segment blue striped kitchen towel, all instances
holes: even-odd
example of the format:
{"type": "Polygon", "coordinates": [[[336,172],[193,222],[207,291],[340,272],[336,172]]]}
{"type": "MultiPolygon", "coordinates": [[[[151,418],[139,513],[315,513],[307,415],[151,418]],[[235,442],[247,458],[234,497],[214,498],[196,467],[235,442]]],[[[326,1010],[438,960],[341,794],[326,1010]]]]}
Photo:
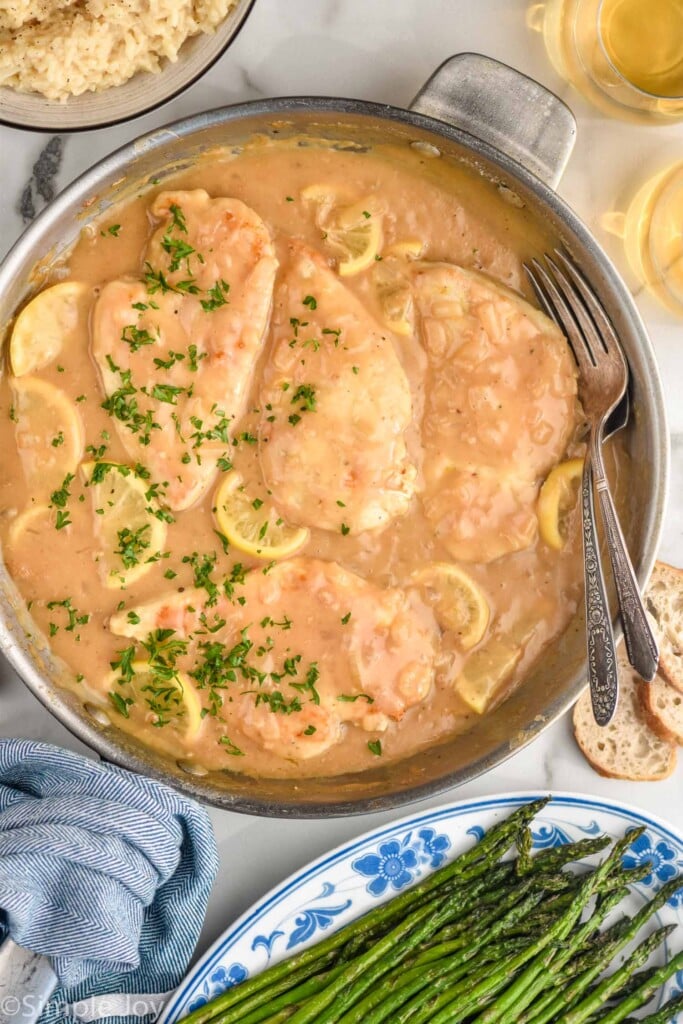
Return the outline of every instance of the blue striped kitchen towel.
{"type": "Polygon", "coordinates": [[[161,993],[174,988],[183,976],[199,935],[218,862],[211,822],[204,810],[165,785],[107,764],[99,763],[48,744],[28,740],[0,739],[0,904],[7,930],[16,943],[49,957],[60,984],[40,1020],[54,1024],[70,1018],[69,1006],[89,1002],[91,1019],[99,1018],[98,1004],[108,1019],[152,1019],[155,1007],[127,1011],[133,999],[106,1001],[112,994],[161,993]]]}

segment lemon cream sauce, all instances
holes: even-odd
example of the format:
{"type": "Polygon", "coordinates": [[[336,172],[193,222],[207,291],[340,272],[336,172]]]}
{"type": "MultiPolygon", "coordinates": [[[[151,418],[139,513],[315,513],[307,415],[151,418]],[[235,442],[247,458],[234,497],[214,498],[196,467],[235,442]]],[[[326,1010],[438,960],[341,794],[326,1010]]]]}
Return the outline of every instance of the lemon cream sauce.
{"type": "Polygon", "coordinates": [[[503,202],[492,185],[454,168],[440,178],[426,157],[381,148],[363,153],[271,142],[230,157],[219,154],[91,225],[49,283],[20,313],[7,337],[8,365],[0,396],[4,456],[0,486],[2,546],[10,572],[52,648],[72,669],[76,691],[149,746],[203,766],[268,776],[312,776],[354,771],[408,755],[460,730],[503,699],[571,620],[580,594],[580,542],[575,495],[582,453],[574,363],[559,331],[522,297],[522,262],[544,244],[524,212],[503,202]]]}

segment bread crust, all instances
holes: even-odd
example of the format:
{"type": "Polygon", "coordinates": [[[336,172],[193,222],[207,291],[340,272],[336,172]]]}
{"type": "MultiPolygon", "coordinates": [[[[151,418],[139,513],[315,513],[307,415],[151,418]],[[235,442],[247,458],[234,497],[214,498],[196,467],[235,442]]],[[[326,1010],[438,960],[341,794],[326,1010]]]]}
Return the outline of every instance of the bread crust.
{"type": "Polygon", "coordinates": [[[639,684],[639,694],[644,720],[651,730],[664,740],[672,744],[683,745],[683,707],[681,711],[681,727],[679,731],[673,730],[662,717],[655,703],[655,696],[658,684],[671,690],[672,694],[680,694],[679,690],[671,686],[663,676],[659,676],[651,683],[643,682],[639,684]]]}
{"type": "MultiPolygon", "coordinates": [[[[676,655],[673,644],[664,633],[659,621],[660,610],[649,591],[651,585],[657,575],[663,576],[672,575],[675,579],[682,596],[683,594],[683,570],[661,561],[656,561],[650,581],[645,591],[646,604],[657,624],[659,632],[660,649],[659,672],[666,681],[678,691],[683,693],[683,656],[676,655]]],[[[683,621],[681,627],[680,646],[683,651],[683,621]]]]}
{"type": "Polygon", "coordinates": [[[621,689],[621,703],[618,713],[622,719],[605,728],[611,731],[604,736],[613,743],[616,729],[620,727],[625,739],[631,739],[633,729],[646,730],[651,734],[651,744],[666,748],[661,750],[662,764],[660,770],[654,771],[643,760],[639,763],[635,752],[628,763],[633,766],[626,769],[624,759],[615,761],[613,754],[607,749],[603,751],[598,750],[601,728],[594,723],[589,690],[585,690],[574,707],[573,720],[575,739],[585,758],[597,773],[604,777],[633,781],[653,782],[668,778],[674,771],[677,761],[677,749],[675,745],[651,729],[645,719],[637,687],[644,685],[635,676],[632,669],[626,664],[624,655],[620,652],[619,669],[621,689]]]}

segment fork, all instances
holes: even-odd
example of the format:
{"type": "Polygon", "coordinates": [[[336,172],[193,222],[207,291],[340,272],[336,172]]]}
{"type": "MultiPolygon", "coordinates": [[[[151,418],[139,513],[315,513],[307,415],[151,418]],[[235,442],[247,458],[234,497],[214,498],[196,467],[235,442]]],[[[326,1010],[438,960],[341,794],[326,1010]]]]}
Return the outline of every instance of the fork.
{"type": "Polygon", "coordinates": [[[554,252],[563,269],[546,254],[547,271],[536,259],[525,268],[536,294],[547,313],[564,330],[578,366],[580,393],[589,428],[588,446],[582,476],[582,500],[589,680],[594,716],[598,725],[607,725],[615,712],[618,696],[618,679],[614,639],[597,539],[592,483],[594,479],[607,536],[608,547],[617,593],[629,661],[643,679],[651,682],[658,668],[658,648],[647,618],[608,484],[602,454],[606,423],[614,410],[621,407],[628,394],[628,367],[614,329],[603,307],[581,273],[561,251],[554,252]]]}

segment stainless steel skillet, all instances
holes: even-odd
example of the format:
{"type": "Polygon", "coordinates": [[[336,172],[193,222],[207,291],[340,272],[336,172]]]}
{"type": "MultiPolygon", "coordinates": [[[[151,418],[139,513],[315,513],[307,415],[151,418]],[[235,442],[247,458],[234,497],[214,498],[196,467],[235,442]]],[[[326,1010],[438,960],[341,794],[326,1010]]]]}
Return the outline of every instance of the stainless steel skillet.
{"type": "MultiPolygon", "coordinates": [[[[55,260],[71,246],[84,226],[114,203],[192,165],[201,155],[218,147],[238,147],[256,133],[274,137],[328,138],[333,145],[358,147],[389,142],[397,146],[417,146],[434,159],[463,164],[490,182],[493,201],[524,207],[530,219],[543,224],[553,243],[567,248],[593,284],[615,324],[632,369],[634,412],[625,442],[634,468],[627,504],[622,511],[625,531],[639,579],[644,582],[652,567],[659,540],[667,491],[668,441],[661,386],[651,345],[627,288],[588,230],[554,191],[572,148],[576,124],[568,108],[540,85],[501,64],[478,55],[464,53],[444,63],[421,90],[410,110],[351,100],[306,97],[265,100],[204,113],[153,132],[120,149],[79,178],[50,205],[15,245],[0,269],[0,324],[6,323],[34,286],[33,266],[48,254],[55,260]]],[[[473,778],[499,764],[569,708],[585,684],[584,624],[578,616],[557,644],[547,652],[520,688],[499,708],[476,723],[469,732],[402,761],[357,774],[297,781],[254,779],[230,772],[203,773],[157,755],[114,728],[103,714],[66,689],[67,669],[51,655],[46,640],[37,632],[4,568],[0,565],[0,644],[3,653],[41,702],[75,734],[109,760],[167,781],[202,800],[245,813],[286,816],[326,816],[381,810],[436,793],[473,778]]]]}

